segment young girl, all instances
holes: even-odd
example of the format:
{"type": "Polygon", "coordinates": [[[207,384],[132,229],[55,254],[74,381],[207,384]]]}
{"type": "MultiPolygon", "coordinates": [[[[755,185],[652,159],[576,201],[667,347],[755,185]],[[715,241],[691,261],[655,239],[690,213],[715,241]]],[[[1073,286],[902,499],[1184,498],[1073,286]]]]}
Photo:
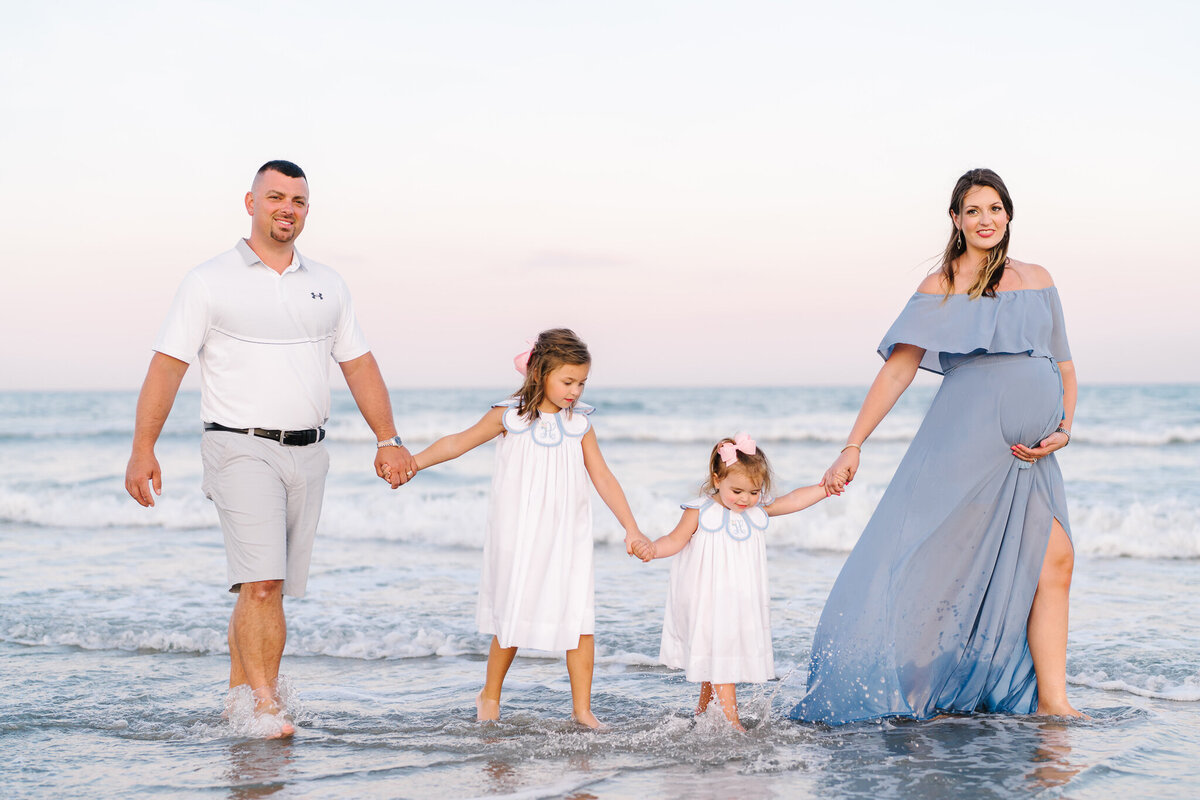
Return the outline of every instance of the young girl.
{"type": "Polygon", "coordinates": [[[600,726],[590,707],[594,654],[593,538],[588,478],[626,531],[627,553],[634,543],[650,543],[638,528],[621,487],[605,463],[587,416],[595,409],[578,401],[589,375],[590,355],[585,344],[569,329],[542,331],[529,352],[516,358],[517,369],[525,374],[524,384],[510,399],[496,404],[470,429],[441,438],[415,456],[419,470],[447,461],[499,436],[483,555],[484,562],[476,620],[479,632],[493,634],[484,686],[476,700],[478,720],[498,720],[502,683],[519,647],[565,651],[575,722],[594,728],[600,726]]]}
{"type": "Polygon", "coordinates": [[[713,448],[709,461],[709,476],[702,488],[703,496],[682,505],[683,515],[673,531],[651,543],[633,542],[633,552],[644,561],[682,553],[672,566],[659,659],[669,667],[686,669],[686,680],[702,683],[697,713],[705,712],[714,693],[727,719],[739,730],[744,730],[737,713],[736,682],[762,683],[775,676],[769,616],[769,596],[764,535],[770,517],[802,510],[829,496],[821,485],[798,488],[775,500],[768,495],[771,482],[770,468],[764,454],[747,434],[742,433],[722,440],[713,448]]]}

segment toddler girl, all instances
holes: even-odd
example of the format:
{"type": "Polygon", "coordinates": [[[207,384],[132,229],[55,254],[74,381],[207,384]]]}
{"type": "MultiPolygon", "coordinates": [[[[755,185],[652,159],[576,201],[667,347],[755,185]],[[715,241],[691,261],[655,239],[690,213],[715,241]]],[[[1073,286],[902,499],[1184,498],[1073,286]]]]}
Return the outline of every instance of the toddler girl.
{"type": "Polygon", "coordinates": [[[709,475],[698,498],[682,505],[683,515],[674,530],[653,542],[632,542],[633,552],[644,561],[681,553],[672,566],[660,654],[661,661],[669,667],[685,669],[687,681],[702,683],[697,713],[705,712],[714,694],[726,717],[739,730],[744,730],[737,713],[736,682],[762,683],[775,676],[769,616],[769,597],[764,536],[770,517],[803,510],[829,495],[820,484],[796,489],[776,500],[769,496],[771,473],[766,457],[747,434],[742,433],[722,440],[713,448],[709,461],[709,475]]]}
{"type": "Polygon", "coordinates": [[[600,726],[590,707],[594,652],[594,600],[589,479],[625,530],[627,552],[636,541],[649,546],[649,540],[639,531],[621,487],[605,463],[589,421],[593,408],[578,401],[590,372],[590,355],[586,346],[570,329],[554,329],[541,332],[531,350],[516,358],[517,369],[525,374],[524,384],[510,399],[496,404],[472,428],[439,439],[415,456],[419,470],[447,461],[499,436],[484,544],[482,577],[476,619],[479,632],[493,634],[484,687],[476,699],[477,720],[498,720],[502,683],[519,647],[565,651],[572,696],[573,720],[592,728],[600,726]]]}

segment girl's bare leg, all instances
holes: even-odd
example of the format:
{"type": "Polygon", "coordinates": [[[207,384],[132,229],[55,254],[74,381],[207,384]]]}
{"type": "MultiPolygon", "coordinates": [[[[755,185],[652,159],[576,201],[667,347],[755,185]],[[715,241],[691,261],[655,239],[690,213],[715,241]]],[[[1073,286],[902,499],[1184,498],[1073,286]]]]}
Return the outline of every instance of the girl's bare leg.
{"type": "Polygon", "coordinates": [[[711,682],[706,681],[701,683],[700,695],[696,712],[697,715],[702,714],[707,710],[708,706],[712,699],[713,693],[713,686],[711,682]]]}
{"type": "Polygon", "coordinates": [[[737,705],[735,684],[713,684],[713,690],[717,700],[728,720],[738,731],[745,731],[744,727],[740,722],[737,705]]]}
{"type": "Polygon", "coordinates": [[[1035,669],[1038,694],[1037,715],[1084,716],[1069,704],[1066,691],[1066,657],[1069,603],[1069,591],[1073,570],[1074,551],[1069,538],[1058,520],[1054,519],[1040,577],[1028,620],[1027,638],[1035,669]]]}
{"type": "Polygon", "coordinates": [[[594,667],[594,635],[580,635],[578,648],[566,651],[566,660],[571,688],[573,709],[572,718],[577,722],[590,728],[600,728],[600,723],[593,714],[590,707],[591,697],[591,689],[594,667]]]}
{"type": "Polygon", "coordinates": [[[499,720],[499,706],[503,682],[517,652],[517,647],[504,648],[499,645],[498,639],[494,636],[490,647],[484,687],[476,698],[477,714],[477,721],[499,720]]]}

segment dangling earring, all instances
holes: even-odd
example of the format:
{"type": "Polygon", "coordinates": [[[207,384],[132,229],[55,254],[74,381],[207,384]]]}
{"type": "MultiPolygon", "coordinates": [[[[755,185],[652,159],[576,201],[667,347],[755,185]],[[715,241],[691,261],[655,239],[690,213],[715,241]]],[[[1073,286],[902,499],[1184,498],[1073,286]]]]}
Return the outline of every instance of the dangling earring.
{"type": "Polygon", "coordinates": [[[961,249],[963,248],[963,240],[961,230],[958,232],[957,247],[961,249]]]}

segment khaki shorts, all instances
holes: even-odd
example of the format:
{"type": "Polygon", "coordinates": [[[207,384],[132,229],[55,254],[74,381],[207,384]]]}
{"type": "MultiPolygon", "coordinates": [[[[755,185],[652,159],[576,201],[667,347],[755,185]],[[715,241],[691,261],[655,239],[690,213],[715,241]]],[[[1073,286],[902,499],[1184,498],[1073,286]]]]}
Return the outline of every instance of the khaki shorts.
{"type": "Polygon", "coordinates": [[[242,583],[283,579],[283,594],[295,597],[304,596],[313,544],[320,513],[330,457],[322,442],[300,447],[284,446],[274,440],[224,431],[205,431],[202,436],[203,492],[216,505],[225,542],[230,592],[238,592],[242,583]]]}

